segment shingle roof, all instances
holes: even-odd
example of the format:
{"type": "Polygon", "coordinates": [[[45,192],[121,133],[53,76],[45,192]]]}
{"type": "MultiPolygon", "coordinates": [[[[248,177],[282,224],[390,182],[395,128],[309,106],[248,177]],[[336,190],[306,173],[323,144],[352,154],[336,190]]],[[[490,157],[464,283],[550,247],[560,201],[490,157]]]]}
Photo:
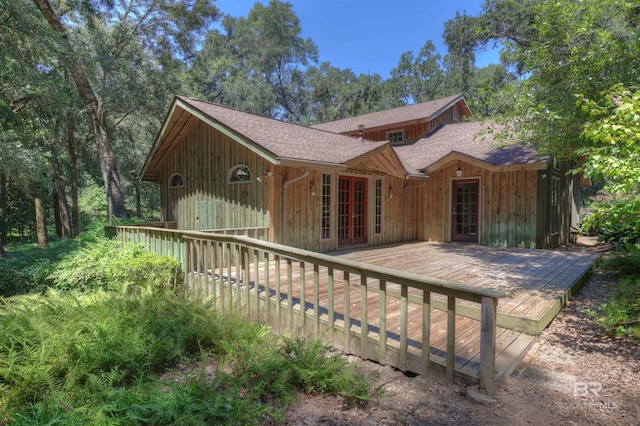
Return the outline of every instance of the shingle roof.
{"type": "Polygon", "coordinates": [[[274,154],[276,158],[327,163],[343,164],[378,148],[388,142],[360,141],[356,138],[337,134],[277,120],[206,102],[196,100],[188,97],[178,96],[177,98],[233,131],[274,154]]]}
{"type": "Polygon", "coordinates": [[[336,133],[341,133],[357,131],[360,125],[364,125],[365,128],[372,128],[415,120],[425,119],[429,119],[444,109],[454,104],[465,97],[460,94],[459,94],[435,100],[386,110],[315,125],[311,127],[336,133]]]}
{"type": "Polygon", "coordinates": [[[394,147],[400,158],[415,169],[423,171],[439,160],[452,153],[459,153],[496,166],[520,165],[540,163],[545,163],[549,161],[549,156],[539,156],[535,148],[522,144],[503,145],[496,143],[491,134],[477,135],[482,131],[487,129],[488,125],[483,125],[478,122],[461,122],[446,125],[427,137],[421,139],[412,144],[394,147]]]}

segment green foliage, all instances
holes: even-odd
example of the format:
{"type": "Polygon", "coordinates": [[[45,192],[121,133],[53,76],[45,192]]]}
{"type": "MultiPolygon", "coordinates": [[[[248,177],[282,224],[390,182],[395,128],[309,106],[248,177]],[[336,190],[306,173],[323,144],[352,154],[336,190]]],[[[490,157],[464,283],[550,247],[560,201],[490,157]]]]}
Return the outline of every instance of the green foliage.
{"type": "Polygon", "coordinates": [[[640,132],[640,90],[635,87],[626,87],[620,84],[602,92],[599,100],[588,99],[580,96],[578,103],[584,113],[590,117],[584,127],[584,136],[590,143],[578,150],[577,154],[585,157],[584,171],[591,176],[602,178],[606,181],[606,188],[609,192],[618,194],[622,193],[626,194],[636,191],[640,182],[640,169],[638,165],[640,158],[640,148],[637,143],[640,132]]]}
{"type": "Polygon", "coordinates": [[[61,260],[49,276],[49,285],[53,288],[61,290],[76,290],[87,291],[99,289],[124,293],[129,292],[144,292],[148,290],[158,290],[164,288],[176,288],[181,279],[181,267],[178,261],[171,257],[157,255],[148,251],[141,245],[127,243],[123,244],[111,239],[100,238],[96,241],[85,245],[61,260]]]}
{"type": "Polygon", "coordinates": [[[173,291],[181,277],[179,265],[175,260],[152,255],[139,245],[118,243],[104,237],[97,231],[86,233],[77,241],[68,240],[53,242],[49,252],[23,245],[21,251],[13,250],[9,259],[1,259],[0,277],[9,282],[17,276],[17,263],[31,281],[23,286],[48,291],[0,300],[0,423],[16,424],[187,424],[258,424],[264,421],[283,421],[286,404],[292,401],[294,390],[344,395],[346,405],[366,403],[372,396],[368,379],[357,373],[343,357],[315,340],[278,338],[268,327],[250,322],[238,315],[219,316],[209,301],[188,297],[183,291],[173,291]]]}
{"type": "Polygon", "coordinates": [[[585,311],[590,315],[612,336],[631,336],[640,342],[640,252],[636,250],[635,253],[616,256],[605,263],[604,267],[618,273],[619,279],[619,288],[607,302],[598,306],[593,310],[585,311]]]}
{"type": "MultiPolygon", "coordinates": [[[[129,386],[141,378],[175,364],[186,356],[213,345],[213,337],[219,329],[217,316],[201,303],[180,297],[153,295],[135,298],[99,292],[89,295],[58,294],[51,292],[45,296],[5,300],[1,308],[0,327],[0,380],[4,387],[0,404],[4,412],[38,412],[51,413],[58,406],[69,406],[94,415],[101,400],[94,397],[114,392],[120,387],[129,386]],[[195,334],[204,329],[209,331],[205,334],[195,334]]],[[[68,410],[58,410],[61,416],[68,410]]]]}
{"type": "Polygon", "coordinates": [[[637,195],[610,194],[605,191],[601,191],[598,195],[591,197],[591,203],[589,206],[590,214],[586,216],[582,226],[583,230],[588,231],[595,230],[598,234],[599,240],[613,245],[616,250],[620,250],[633,251],[635,247],[640,244],[640,200],[637,195]]]}
{"type": "Polygon", "coordinates": [[[45,295],[5,299],[0,307],[0,381],[2,388],[0,399],[0,421],[15,424],[48,424],[56,421],[66,424],[259,424],[265,421],[282,421],[285,405],[291,401],[295,390],[343,394],[348,404],[366,402],[371,394],[367,380],[356,373],[346,360],[317,341],[285,338],[284,343],[264,326],[234,315],[221,317],[204,301],[184,296],[153,293],[142,296],[132,296],[98,291],[90,294],[78,294],[49,292],[45,295]]]}
{"type": "MultiPolygon", "coordinates": [[[[471,45],[475,50],[493,42],[504,46],[503,59],[520,78],[502,91],[502,102],[508,105],[500,119],[501,123],[506,125],[503,136],[515,141],[531,141],[544,153],[552,153],[564,157],[575,158],[575,150],[583,145],[583,126],[589,119],[575,103],[575,96],[579,94],[590,99],[596,99],[601,92],[618,83],[629,85],[636,84],[640,75],[640,47],[637,22],[632,19],[635,4],[626,0],[585,0],[578,2],[568,2],[537,0],[516,1],[512,0],[486,0],[481,15],[475,19],[459,20],[458,25],[469,25],[475,28],[475,36],[466,43],[460,43],[463,49],[471,45]]],[[[462,30],[457,29],[453,34],[461,34],[462,30]]]]}
{"type": "Polygon", "coordinates": [[[99,289],[124,293],[141,293],[154,290],[177,288],[182,279],[181,265],[174,258],[158,256],[145,250],[142,245],[130,244],[121,244],[114,240],[104,238],[102,229],[97,228],[92,231],[83,233],[77,240],[54,240],[47,249],[38,249],[34,244],[11,245],[9,253],[6,257],[0,259],[0,295],[6,297],[18,294],[43,292],[47,287],[67,291],[72,290],[89,291],[99,289]]]}
{"type": "Polygon", "coordinates": [[[346,404],[349,406],[361,404],[369,401],[371,396],[370,386],[365,377],[354,372],[355,364],[351,364],[338,352],[324,345],[318,340],[307,340],[295,338],[285,340],[283,351],[284,356],[293,373],[292,379],[296,387],[308,392],[317,392],[323,394],[339,394],[345,397],[346,404]]]}
{"type": "Polygon", "coordinates": [[[593,198],[590,207],[591,213],[586,219],[583,226],[587,229],[597,229],[601,239],[612,244],[618,249],[631,249],[640,242],[640,169],[638,165],[640,158],[640,147],[637,142],[640,134],[640,92],[635,88],[629,89],[621,85],[617,85],[602,93],[600,102],[580,97],[578,104],[590,118],[584,127],[584,135],[588,143],[576,152],[584,158],[584,172],[595,178],[603,179],[605,183],[604,188],[593,198]]]}
{"type": "Polygon", "coordinates": [[[54,269],[56,264],[66,255],[77,248],[77,242],[70,240],[52,240],[48,248],[42,249],[38,248],[36,244],[10,244],[7,248],[8,254],[0,259],[0,297],[6,297],[21,294],[44,291],[49,282],[48,276],[54,269]]]}
{"type": "Polygon", "coordinates": [[[108,211],[107,200],[104,191],[104,187],[98,184],[86,175],[84,179],[85,184],[80,193],[78,201],[79,215],[81,229],[85,229],[91,226],[92,223],[97,222],[101,222],[103,223],[108,221],[108,211]]]}
{"type": "Polygon", "coordinates": [[[406,103],[423,102],[439,98],[449,93],[444,93],[444,72],[441,67],[441,55],[437,53],[435,46],[430,39],[424,45],[416,58],[411,50],[402,54],[397,67],[391,70],[391,78],[388,82],[392,87],[396,96],[401,99],[406,103]]]}

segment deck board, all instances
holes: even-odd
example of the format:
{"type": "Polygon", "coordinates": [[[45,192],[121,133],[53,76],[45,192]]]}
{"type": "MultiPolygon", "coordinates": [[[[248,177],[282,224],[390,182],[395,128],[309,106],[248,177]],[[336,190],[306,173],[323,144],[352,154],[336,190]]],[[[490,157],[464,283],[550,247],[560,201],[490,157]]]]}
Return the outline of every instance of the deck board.
{"type": "MultiPolygon", "coordinates": [[[[537,334],[546,327],[584,278],[597,259],[596,255],[542,250],[494,248],[468,244],[449,244],[420,242],[334,252],[334,256],[459,283],[503,291],[508,296],[499,300],[497,307],[498,326],[496,333],[496,378],[501,380],[508,376],[532,344],[537,334]]],[[[317,270],[319,295],[315,296],[315,270],[309,265],[305,265],[303,274],[300,263],[291,261],[291,276],[295,284],[289,289],[287,282],[287,261],[280,261],[279,282],[276,262],[272,259],[267,266],[261,257],[259,265],[250,267],[250,281],[259,283],[260,298],[267,299],[267,293],[263,286],[267,273],[269,286],[268,298],[277,304],[276,295],[279,287],[282,311],[291,309],[294,317],[301,317],[300,308],[304,306],[307,324],[312,324],[316,297],[319,302],[321,329],[329,327],[328,269],[322,266],[317,270]],[[300,301],[300,282],[304,282],[305,304],[300,301]],[[293,301],[290,309],[287,302],[290,296],[293,301]]],[[[462,300],[456,300],[456,339],[455,368],[458,376],[474,378],[479,377],[480,335],[479,309],[477,304],[462,300]]],[[[432,293],[430,329],[431,337],[430,358],[433,363],[444,365],[446,359],[447,329],[446,297],[432,293]]],[[[394,291],[399,295],[401,286],[387,282],[386,319],[387,345],[399,347],[401,318],[399,298],[390,296],[394,291]]],[[[410,352],[422,348],[422,325],[421,293],[409,291],[407,337],[410,352]]],[[[368,305],[366,335],[370,339],[380,340],[379,282],[370,279],[366,284],[368,305]]],[[[350,330],[361,336],[361,275],[350,274],[349,310],[350,330]]],[[[345,282],[343,273],[334,276],[334,326],[344,327],[345,297],[345,282]]],[[[236,283],[237,268],[225,268],[214,273],[230,283],[236,283]]],[[[361,341],[350,345],[372,345],[361,341]]],[[[272,306],[270,310],[274,316],[278,310],[272,306]]]]}

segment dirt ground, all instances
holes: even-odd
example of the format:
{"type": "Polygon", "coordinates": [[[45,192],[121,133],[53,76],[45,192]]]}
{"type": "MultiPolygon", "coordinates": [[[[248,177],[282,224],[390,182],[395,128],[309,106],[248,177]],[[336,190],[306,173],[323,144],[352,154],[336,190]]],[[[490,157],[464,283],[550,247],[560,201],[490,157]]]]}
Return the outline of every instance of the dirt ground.
{"type": "MultiPolygon", "coordinates": [[[[461,383],[449,384],[441,377],[408,376],[392,368],[352,357],[360,370],[375,377],[375,386],[382,386],[385,395],[375,399],[365,408],[346,409],[341,398],[301,395],[287,413],[287,424],[294,425],[472,425],[640,425],[640,347],[629,339],[611,338],[582,311],[607,300],[616,285],[615,277],[598,269],[590,277],[576,296],[541,334],[525,358],[511,376],[499,385],[495,401],[478,402],[468,396],[468,392],[479,388],[461,383]]],[[[594,252],[603,251],[602,246],[594,246],[591,241],[583,240],[562,249],[594,252]]]]}

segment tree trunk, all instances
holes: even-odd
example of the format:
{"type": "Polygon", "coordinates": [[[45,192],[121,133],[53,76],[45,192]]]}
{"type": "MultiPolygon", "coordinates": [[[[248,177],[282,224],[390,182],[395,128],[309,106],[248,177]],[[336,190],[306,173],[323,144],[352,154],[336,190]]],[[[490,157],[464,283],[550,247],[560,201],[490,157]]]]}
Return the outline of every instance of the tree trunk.
{"type": "Polygon", "coordinates": [[[141,218],[142,216],[141,203],[141,198],[140,183],[137,177],[134,177],[135,192],[136,202],[136,214],[137,218],[141,218]]]}
{"type": "Polygon", "coordinates": [[[40,197],[36,196],[34,199],[36,218],[36,225],[38,244],[39,248],[44,248],[48,247],[49,240],[48,236],[46,215],[42,200],[40,197]]]}
{"type": "Polygon", "coordinates": [[[63,236],[62,223],[60,209],[58,196],[55,188],[52,194],[53,202],[54,217],[55,227],[55,232],[57,237],[62,238],[63,236]]]}
{"type": "Polygon", "coordinates": [[[78,187],[77,158],[75,135],[75,123],[71,107],[67,115],[67,145],[69,161],[69,175],[70,185],[71,209],[72,237],[76,237],[80,234],[79,215],[79,207],[78,203],[79,195],[78,187]]]}
{"type": "MultiPolygon", "coordinates": [[[[120,178],[103,108],[92,87],[88,78],[84,73],[82,64],[77,59],[72,49],[71,52],[60,57],[74,82],[80,98],[90,116],[92,128],[96,141],[98,154],[109,207],[109,222],[115,216],[126,220],[127,215],[120,178]]],[[[50,27],[64,39],[68,41],[66,30],[52,8],[48,0],[32,0],[36,6],[43,14],[50,27]]]]}
{"type": "Polygon", "coordinates": [[[6,176],[4,172],[0,172],[0,242],[3,246],[7,244],[8,236],[8,196],[7,183],[6,176]]]}
{"type": "Polygon", "coordinates": [[[2,239],[0,239],[0,257],[4,257],[5,255],[4,245],[2,241],[2,239]]]}
{"type": "MultiPolygon", "coordinates": [[[[49,159],[52,171],[52,177],[54,185],[56,203],[55,208],[58,213],[60,231],[59,236],[63,238],[72,238],[71,214],[70,216],[69,206],[65,190],[65,186],[60,175],[60,166],[56,150],[53,144],[49,144],[49,150],[50,154],[49,159]]],[[[58,228],[58,223],[56,223],[56,228],[58,228]]]]}

